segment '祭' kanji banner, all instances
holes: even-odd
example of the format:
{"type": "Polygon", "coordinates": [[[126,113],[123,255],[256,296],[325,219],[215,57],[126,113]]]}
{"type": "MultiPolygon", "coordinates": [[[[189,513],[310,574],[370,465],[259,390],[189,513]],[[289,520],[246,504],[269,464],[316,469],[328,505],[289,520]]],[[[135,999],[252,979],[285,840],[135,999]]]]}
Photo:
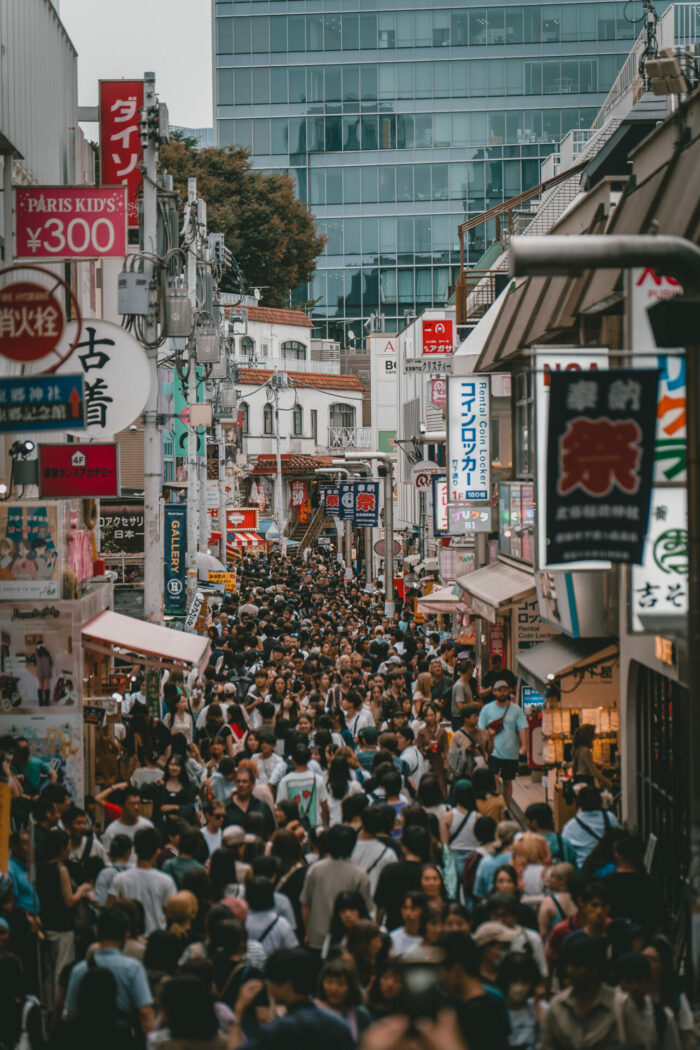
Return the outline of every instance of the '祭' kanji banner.
{"type": "Polygon", "coordinates": [[[368,482],[359,482],[355,484],[354,492],[355,502],[354,523],[359,527],[377,527],[379,523],[379,482],[372,481],[368,482]]]}
{"type": "Polygon", "coordinates": [[[337,487],[325,488],[323,495],[324,497],[326,515],[329,517],[338,517],[339,511],[339,496],[337,487]]]}
{"type": "Polygon", "coordinates": [[[654,457],[658,370],[627,370],[600,371],[584,375],[568,372],[552,373],[550,381],[547,478],[547,564],[606,559],[613,562],[640,564],[647,527],[654,457]]]}

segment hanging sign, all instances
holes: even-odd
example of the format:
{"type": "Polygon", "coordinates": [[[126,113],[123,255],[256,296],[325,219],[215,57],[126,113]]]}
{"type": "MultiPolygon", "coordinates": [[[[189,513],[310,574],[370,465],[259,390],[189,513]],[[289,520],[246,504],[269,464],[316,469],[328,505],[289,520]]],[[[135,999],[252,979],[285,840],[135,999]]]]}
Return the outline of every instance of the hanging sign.
{"type": "Polygon", "coordinates": [[[101,555],[120,553],[129,554],[144,554],[144,503],[134,503],[115,505],[101,502],[99,522],[100,550],[101,555]]]}
{"type": "Polygon", "coordinates": [[[633,566],[631,572],[631,627],[633,631],[650,630],[660,631],[665,627],[674,631],[685,626],[688,609],[688,571],[689,559],[687,509],[687,492],[684,486],[672,487],[655,487],[652,491],[649,524],[644,547],[642,564],[633,566]]]}
{"type": "Polygon", "coordinates": [[[447,382],[445,378],[436,378],[431,380],[430,395],[430,401],[433,406],[441,409],[446,407],[447,389],[447,382]]]}
{"type": "Polygon", "coordinates": [[[490,500],[490,430],[489,407],[489,379],[485,376],[471,376],[448,377],[448,404],[447,421],[448,455],[448,489],[450,501],[490,500]]]}
{"type": "Polygon", "coordinates": [[[445,475],[432,477],[433,515],[433,527],[434,535],[439,536],[444,536],[448,534],[447,491],[447,481],[445,475]]]}
{"type": "Polygon", "coordinates": [[[127,216],[126,189],[88,186],[65,187],[61,186],[32,187],[15,188],[16,236],[16,253],[18,258],[29,258],[34,260],[118,258],[127,255],[127,216]]]}
{"type": "Polygon", "coordinates": [[[164,508],[164,590],[165,612],[172,614],[185,613],[186,597],[185,582],[186,578],[185,555],[187,538],[186,517],[186,505],[166,504],[164,508]]]}
{"type": "Polygon", "coordinates": [[[0,432],[30,430],[65,430],[83,428],[83,376],[75,374],[62,375],[14,377],[0,379],[0,432]]]}
{"type": "Polygon", "coordinates": [[[142,174],[139,166],[142,149],[139,130],[140,112],[144,104],[144,80],[104,80],[99,82],[100,136],[100,178],[103,186],[125,186],[127,190],[127,212],[129,228],[138,227],[138,200],[142,184],[142,174]]]}
{"type": "MultiPolygon", "coordinates": [[[[151,368],[145,351],[133,336],[120,326],[92,318],[83,327],[82,334],[73,354],[58,369],[59,374],[83,371],[84,383],[86,436],[91,439],[114,435],[128,426],[140,415],[148,399],[151,383],[151,368]]],[[[76,322],[72,321],[67,324],[58,351],[64,343],[68,345],[75,336],[76,322]]]]}
{"type": "Polygon", "coordinates": [[[430,488],[432,483],[432,478],[436,475],[441,474],[443,468],[433,461],[427,460],[423,460],[411,467],[410,480],[414,487],[420,490],[425,490],[430,488]]]}
{"type": "Polygon", "coordinates": [[[379,523],[379,481],[357,482],[354,487],[354,523],[359,527],[377,527],[379,523]]]}
{"type": "Polygon", "coordinates": [[[114,443],[85,444],[80,445],[62,444],[40,444],[38,448],[39,457],[39,487],[42,498],[85,498],[114,497],[120,495],[118,445],[114,443]]]}
{"type": "Polygon", "coordinates": [[[300,507],[305,503],[307,498],[308,484],[305,480],[295,480],[290,482],[290,501],[289,505],[291,508],[300,507]]]}
{"type": "Polygon", "coordinates": [[[184,630],[190,632],[194,632],[196,628],[199,615],[205,601],[204,595],[198,591],[194,595],[184,626],[184,630]]]}
{"type": "Polygon", "coordinates": [[[339,519],[342,521],[354,521],[354,510],[355,506],[354,487],[354,483],[341,483],[339,486],[339,519]]]}
{"type": "Polygon", "coordinates": [[[454,353],[453,322],[450,318],[446,320],[422,320],[422,355],[450,355],[454,353]]]}
{"type": "Polygon", "coordinates": [[[323,495],[325,504],[326,516],[336,518],[339,516],[339,495],[337,487],[330,488],[325,488],[323,495]]]}
{"type": "Polygon", "coordinates": [[[653,467],[658,370],[619,369],[582,375],[573,373],[553,373],[550,380],[547,475],[547,559],[554,564],[603,559],[619,563],[640,564],[647,524],[653,467]]]}

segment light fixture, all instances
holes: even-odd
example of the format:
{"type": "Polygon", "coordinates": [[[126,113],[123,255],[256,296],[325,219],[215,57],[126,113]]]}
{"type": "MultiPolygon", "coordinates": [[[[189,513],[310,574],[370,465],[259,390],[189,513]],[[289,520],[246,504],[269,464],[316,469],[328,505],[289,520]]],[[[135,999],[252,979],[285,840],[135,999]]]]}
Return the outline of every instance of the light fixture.
{"type": "Polygon", "coordinates": [[[35,449],[35,443],[30,440],[21,441],[17,440],[10,446],[9,455],[14,459],[21,459],[32,453],[35,449]]]}

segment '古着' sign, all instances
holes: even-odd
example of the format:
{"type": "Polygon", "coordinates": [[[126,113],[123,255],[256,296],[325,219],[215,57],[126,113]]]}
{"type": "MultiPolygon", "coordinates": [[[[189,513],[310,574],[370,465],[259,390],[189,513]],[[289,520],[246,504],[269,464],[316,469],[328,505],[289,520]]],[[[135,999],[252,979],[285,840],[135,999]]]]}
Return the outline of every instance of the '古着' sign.
{"type": "Polygon", "coordinates": [[[547,564],[604,559],[629,564],[640,564],[647,525],[653,468],[658,370],[609,370],[582,375],[574,373],[553,373],[550,380],[547,479],[547,564]]]}

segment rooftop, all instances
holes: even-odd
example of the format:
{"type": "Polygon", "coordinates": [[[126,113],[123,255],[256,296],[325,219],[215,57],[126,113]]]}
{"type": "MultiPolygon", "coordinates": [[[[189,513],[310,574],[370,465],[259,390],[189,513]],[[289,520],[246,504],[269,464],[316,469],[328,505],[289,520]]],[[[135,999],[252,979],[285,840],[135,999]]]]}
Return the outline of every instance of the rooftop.
{"type": "MultiPolygon", "coordinates": [[[[351,391],[361,393],[364,389],[362,382],[355,375],[348,375],[296,372],[298,371],[285,370],[293,385],[300,388],[314,388],[318,389],[351,391]]],[[[238,383],[259,386],[264,383],[274,374],[272,370],[265,369],[240,367],[238,383]]]]}
{"type": "MultiPolygon", "coordinates": [[[[313,324],[309,317],[300,310],[243,305],[235,307],[236,312],[245,312],[250,322],[287,325],[308,328],[314,328],[313,324]]],[[[226,314],[233,310],[233,306],[226,305],[222,308],[226,314]]]]}

